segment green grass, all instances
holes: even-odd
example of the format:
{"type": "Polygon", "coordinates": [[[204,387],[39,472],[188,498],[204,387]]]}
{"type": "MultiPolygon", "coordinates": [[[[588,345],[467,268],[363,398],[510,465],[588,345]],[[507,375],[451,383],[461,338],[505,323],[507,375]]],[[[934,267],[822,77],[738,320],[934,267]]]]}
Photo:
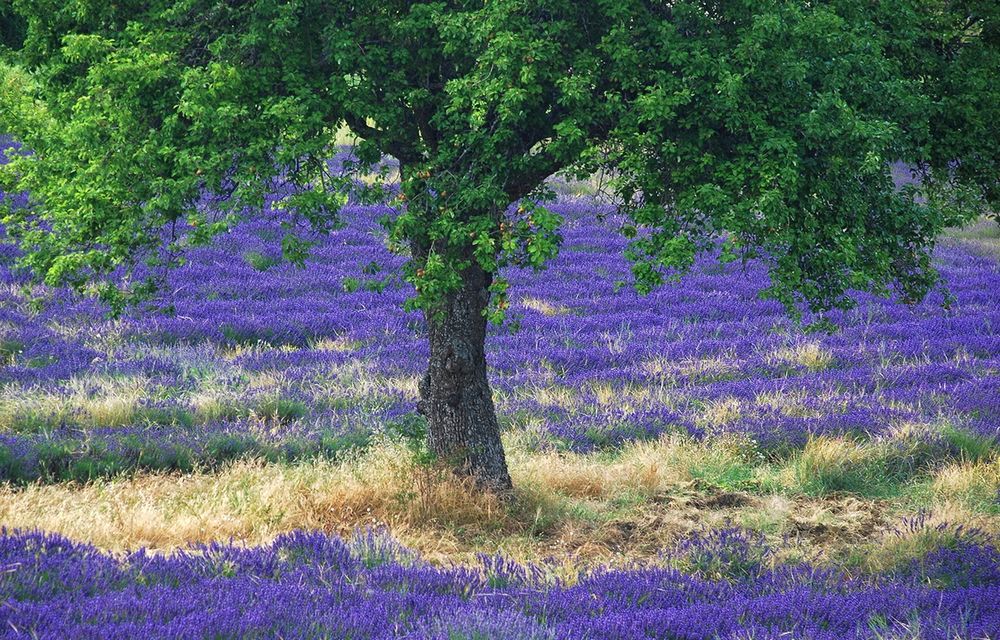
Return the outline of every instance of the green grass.
{"type": "Polygon", "coordinates": [[[248,251],[243,254],[243,259],[253,268],[258,271],[263,272],[280,263],[281,257],[269,256],[257,251],[248,251]]]}
{"type": "Polygon", "coordinates": [[[308,407],[304,402],[279,396],[273,396],[264,400],[258,404],[255,413],[259,416],[275,420],[283,425],[302,418],[306,416],[308,412],[308,407]]]}
{"type": "Polygon", "coordinates": [[[19,341],[8,339],[0,339],[0,365],[15,365],[18,355],[23,351],[24,345],[19,341]]]}
{"type": "Polygon", "coordinates": [[[980,461],[988,458],[998,451],[998,443],[996,439],[970,433],[947,425],[943,431],[943,436],[949,444],[959,451],[961,459],[972,461],[980,461]]]}

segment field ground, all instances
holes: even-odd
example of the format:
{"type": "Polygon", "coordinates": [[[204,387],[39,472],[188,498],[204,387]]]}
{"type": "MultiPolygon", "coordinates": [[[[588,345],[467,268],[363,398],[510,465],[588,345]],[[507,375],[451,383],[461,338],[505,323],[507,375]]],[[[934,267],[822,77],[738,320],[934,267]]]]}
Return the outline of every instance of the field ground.
{"type": "MultiPolygon", "coordinates": [[[[599,567],[669,566],[713,579],[729,579],[727,566],[685,565],[680,549],[712,531],[742,531],[768,541],[768,567],[808,566],[859,579],[906,574],[912,564],[942,549],[964,549],[968,535],[994,549],[1000,532],[1000,313],[996,292],[1000,282],[1000,227],[986,221],[944,237],[938,261],[958,304],[948,313],[931,301],[914,309],[866,296],[856,310],[832,317],[842,328],[830,335],[793,325],[775,304],[755,298],[765,279],[759,270],[703,261],[683,283],[643,299],[628,292],[618,242],[585,216],[586,207],[571,199],[560,211],[567,217],[566,249],[547,275],[512,274],[521,296],[510,323],[490,337],[494,382],[516,494],[509,504],[472,492],[448,472],[421,461],[419,422],[411,413],[424,352],[415,319],[397,310],[406,288],[392,277],[393,260],[362,230],[338,232],[316,252],[315,269],[301,272],[277,263],[267,246],[271,227],[249,225],[228,244],[204,251],[178,274],[169,308],[149,309],[118,321],[101,320],[99,306],[60,291],[26,290],[19,274],[4,271],[0,353],[7,361],[0,382],[0,524],[57,533],[116,553],[139,548],[162,552],[215,541],[264,546],[289,531],[314,530],[342,535],[385,524],[392,536],[435,566],[476,565],[480,554],[496,554],[543,567],[569,586],[599,567]]],[[[925,637],[906,621],[869,637],[925,637]]]]}
{"type": "Polygon", "coordinates": [[[168,550],[195,542],[237,540],[252,544],[269,543],[275,536],[301,528],[346,534],[357,528],[387,524],[395,537],[430,561],[473,562],[477,554],[501,551],[520,561],[538,562],[549,557],[565,562],[568,576],[578,568],[650,561],[692,532],[736,526],[757,531],[786,548],[775,560],[800,560],[862,572],[884,570],[926,549],[901,531],[905,519],[926,511],[928,528],[944,522],[999,533],[1000,462],[994,452],[943,463],[932,471],[915,472],[893,483],[877,476],[888,465],[909,463],[873,446],[842,439],[813,439],[801,453],[779,463],[748,460],[736,443],[669,438],[627,446],[615,455],[529,452],[510,437],[507,442],[518,495],[512,506],[475,494],[443,472],[420,467],[400,443],[383,443],[344,461],[310,460],[285,465],[243,460],[215,472],[145,474],[87,484],[42,484],[6,489],[0,495],[0,521],[9,526],[58,532],[109,549],[168,550]]]}

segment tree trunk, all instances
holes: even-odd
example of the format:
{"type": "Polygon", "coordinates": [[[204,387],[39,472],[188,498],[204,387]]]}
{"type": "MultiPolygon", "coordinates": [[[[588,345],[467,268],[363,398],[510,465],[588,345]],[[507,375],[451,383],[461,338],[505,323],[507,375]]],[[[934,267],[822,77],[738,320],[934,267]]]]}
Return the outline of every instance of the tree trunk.
{"type": "Polygon", "coordinates": [[[509,492],[512,486],[500,437],[499,426],[488,380],[485,353],[486,320],[484,313],[489,300],[490,275],[474,262],[462,273],[463,287],[445,296],[438,314],[425,313],[429,333],[430,359],[428,368],[419,386],[420,396],[418,411],[428,420],[429,450],[440,459],[454,466],[458,474],[470,476],[481,489],[502,493],[509,492]]]}

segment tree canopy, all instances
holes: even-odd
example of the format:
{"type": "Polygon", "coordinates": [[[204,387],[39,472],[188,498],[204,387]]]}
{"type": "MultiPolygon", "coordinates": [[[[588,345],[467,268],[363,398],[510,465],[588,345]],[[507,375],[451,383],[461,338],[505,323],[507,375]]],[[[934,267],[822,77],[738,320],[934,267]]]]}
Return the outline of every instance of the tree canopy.
{"type": "MultiPolygon", "coordinates": [[[[546,177],[558,172],[580,177],[601,173],[621,212],[640,291],[681,274],[699,252],[721,250],[722,259],[764,259],[772,273],[771,295],[793,308],[849,305],[851,290],[898,291],[908,300],[920,299],[937,281],[930,254],[939,230],[995,206],[1000,195],[1000,5],[991,0],[796,1],[788,0],[540,0],[325,2],[317,0],[14,1],[0,16],[20,16],[27,29],[9,41],[0,75],[0,128],[25,146],[0,173],[0,190],[27,190],[31,204],[5,214],[2,221],[27,251],[22,260],[49,283],[84,286],[141,258],[159,265],[250,215],[282,184],[290,230],[282,245],[288,257],[301,263],[307,246],[293,231],[300,220],[322,230],[345,221],[339,212],[356,183],[329,168],[337,130],[346,125],[357,137],[354,174],[376,173],[387,155],[399,161],[398,214],[386,220],[392,245],[412,256],[405,272],[417,290],[412,304],[432,314],[456,315],[447,298],[478,288],[488,304],[478,313],[500,318],[506,302],[505,263],[541,266],[558,251],[560,219],[545,209],[546,177]],[[892,163],[913,167],[921,178],[920,197],[893,184],[892,163]],[[212,208],[195,206],[206,191],[219,196],[212,208]]],[[[117,305],[146,287],[125,277],[101,289],[117,305]]]]}

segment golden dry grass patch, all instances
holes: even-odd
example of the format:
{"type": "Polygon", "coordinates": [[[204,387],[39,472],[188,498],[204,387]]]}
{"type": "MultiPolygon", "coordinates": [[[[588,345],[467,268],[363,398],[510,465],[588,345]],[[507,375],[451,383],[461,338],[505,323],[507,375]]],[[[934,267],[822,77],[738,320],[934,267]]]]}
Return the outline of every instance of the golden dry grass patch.
{"type": "Polygon", "coordinates": [[[675,383],[678,378],[690,378],[708,380],[725,378],[737,372],[739,368],[740,360],[734,353],[730,353],[703,358],[686,358],[679,360],[667,357],[659,356],[649,359],[642,363],[642,369],[651,375],[662,377],[665,382],[675,383]]]}
{"type": "Polygon", "coordinates": [[[758,406],[781,412],[784,416],[795,417],[822,417],[830,408],[820,408],[814,405],[810,405],[810,400],[827,401],[831,398],[818,397],[813,393],[806,391],[797,392],[789,390],[774,392],[761,392],[755,396],[754,403],[758,406]]]}
{"type": "Polygon", "coordinates": [[[379,381],[383,384],[385,389],[399,391],[407,395],[407,397],[416,399],[419,395],[419,384],[422,376],[418,375],[399,375],[395,376],[382,376],[379,381]]]}
{"type": "Polygon", "coordinates": [[[334,338],[326,337],[317,340],[310,345],[313,350],[325,352],[349,352],[354,351],[361,347],[363,343],[361,341],[352,339],[346,336],[332,337],[334,338]]]}
{"type": "Polygon", "coordinates": [[[644,361],[641,365],[641,369],[645,372],[653,376],[664,377],[669,377],[673,383],[672,373],[673,373],[676,363],[673,359],[661,356],[657,356],[644,361]]]}
{"type": "Polygon", "coordinates": [[[781,348],[776,351],[768,358],[771,362],[781,364],[793,366],[801,366],[813,372],[824,370],[834,363],[834,355],[817,342],[806,342],[795,345],[781,348]]]}
{"type": "Polygon", "coordinates": [[[96,376],[69,379],[59,390],[45,391],[34,389],[28,392],[16,385],[11,385],[0,390],[0,430],[14,429],[23,419],[37,419],[54,424],[64,420],[90,427],[121,426],[132,422],[139,405],[150,395],[151,381],[144,377],[117,378],[96,376]]]}
{"type": "Polygon", "coordinates": [[[724,447],[709,449],[680,434],[667,434],[656,440],[631,443],[623,448],[613,459],[603,459],[592,455],[563,451],[527,451],[515,438],[508,438],[508,460],[512,473],[526,486],[543,487],[545,491],[576,498],[613,499],[630,492],[649,497],[692,486],[694,479],[691,469],[707,458],[727,455],[724,447]]]}
{"type": "Polygon", "coordinates": [[[705,425],[712,426],[723,426],[736,421],[741,417],[743,408],[740,399],[733,397],[726,397],[707,402],[696,419],[705,425]]]}
{"type": "Polygon", "coordinates": [[[268,389],[276,389],[285,387],[288,381],[282,372],[264,370],[262,371],[247,372],[247,388],[251,390],[268,389]]]}
{"type": "Polygon", "coordinates": [[[415,399],[418,393],[419,375],[405,374],[387,374],[378,371],[375,363],[356,359],[331,367],[322,378],[311,381],[308,388],[311,394],[317,397],[347,398],[363,400],[387,393],[402,392],[415,399]]]}
{"type": "Polygon", "coordinates": [[[738,370],[739,359],[733,354],[703,358],[689,358],[681,360],[676,366],[677,374],[687,377],[715,379],[727,376],[738,370]]]}
{"type": "Polygon", "coordinates": [[[530,297],[525,297],[520,300],[520,305],[525,308],[532,310],[547,316],[554,316],[569,314],[572,310],[567,306],[545,300],[540,298],[530,297]]]}
{"type": "MultiPolygon", "coordinates": [[[[0,523],[7,527],[40,528],[116,550],[144,547],[166,551],[195,542],[233,539],[248,544],[262,544],[293,529],[320,530],[344,535],[359,527],[387,525],[395,537],[433,562],[474,562],[476,553],[501,551],[522,562],[560,557],[568,575],[577,567],[651,560],[693,531],[741,525],[763,532],[782,550],[777,557],[821,561],[868,549],[885,556],[909,553],[916,547],[898,547],[893,526],[906,511],[906,505],[842,494],[811,496],[798,493],[747,493],[705,483],[696,471],[745,462],[746,450],[739,441],[698,442],[682,435],[667,435],[658,440],[630,444],[613,456],[530,450],[525,434],[507,434],[504,439],[517,492],[511,503],[477,492],[446,470],[418,464],[404,444],[384,440],[341,461],[310,460],[286,465],[243,460],[212,473],[146,474],[87,484],[30,485],[22,488],[0,487],[0,523]]],[[[950,522],[982,525],[985,517],[939,495],[932,508],[950,522]]],[[[844,443],[819,443],[812,447],[834,459],[842,459],[844,443]]],[[[942,476],[942,488],[969,471],[964,468],[942,476]]]]}
{"type": "Polygon", "coordinates": [[[530,397],[540,404],[548,406],[553,406],[566,409],[571,409],[577,405],[578,397],[576,390],[560,385],[545,385],[543,386],[535,386],[529,391],[530,397]]]}
{"type": "Polygon", "coordinates": [[[528,483],[534,486],[543,486],[552,491],[571,497],[603,498],[611,488],[613,480],[610,474],[601,472],[602,465],[597,462],[582,461],[578,454],[562,454],[550,452],[541,455],[511,460],[512,471],[515,475],[526,479],[528,483]]]}
{"type": "Polygon", "coordinates": [[[885,439],[898,442],[931,441],[940,434],[940,426],[926,421],[910,420],[901,420],[889,424],[885,435],[885,439]]]}
{"type": "Polygon", "coordinates": [[[952,501],[964,504],[988,502],[1000,495],[1000,458],[995,457],[985,461],[961,461],[948,464],[935,471],[930,490],[939,501],[952,501]]]}
{"type": "Polygon", "coordinates": [[[388,441],[341,463],[313,460],[288,466],[241,460],[214,473],[146,474],[84,485],[60,484],[0,488],[0,523],[7,527],[42,528],[111,549],[149,548],[167,550],[193,543],[232,539],[249,544],[266,543],[279,534],[295,529],[316,529],[343,534],[355,528],[386,524],[401,541],[432,558],[472,557],[477,552],[495,552],[499,547],[521,559],[539,559],[559,552],[600,562],[624,553],[651,554],[660,543],[696,526],[698,519],[690,508],[680,511],[668,501],[656,502],[608,520],[601,513],[611,500],[632,491],[657,498],[685,480],[660,454],[681,444],[668,442],[637,446],[610,468],[595,459],[577,455],[535,454],[513,448],[510,468],[519,489],[513,505],[477,492],[447,471],[415,465],[406,448],[388,441]],[[654,520],[662,526],[650,528],[654,520]]]}
{"type": "Polygon", "coordinates": [[[232,538],[252,544],[265,543],[280,533],[300,528],[342,532],[383,522],[403,531],[413,526],[462,526],[495,525],[501,510],[497,498],[478,494],[447,473],[427,485],[424,495],[415,496],[414,470],[405,451],[393,445],[380,447],[361,457],[341,463],[319,460],[293,465],[274,465],[256,461],[239,461],[215,473],[169,474],[148,474],[89,484],[33,485],[19,489],[0,487],[0,522],[9,527],[40,528],[115,549],[145,547],[167,549],[192,543],[232,538]]]}

